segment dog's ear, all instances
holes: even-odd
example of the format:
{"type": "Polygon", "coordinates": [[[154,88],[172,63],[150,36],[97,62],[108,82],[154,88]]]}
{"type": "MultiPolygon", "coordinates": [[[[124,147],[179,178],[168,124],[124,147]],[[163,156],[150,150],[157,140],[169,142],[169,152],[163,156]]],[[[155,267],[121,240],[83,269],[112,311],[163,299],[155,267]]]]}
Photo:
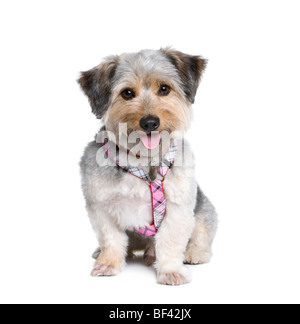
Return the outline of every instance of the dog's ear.
{"type": "Polygon", "coordinates": [[[118,56],[111,56],[107,58],[106,57],[105,61],[98,66],[88,71],[81,73],[81,77],[77,80],[82,89],[89,99],[92,108],[92,112],[97,116],[97,118],[101,119],[108,108],[110,103],[111,92],[113,83],[113,79],[118,65],[119,60],[118,56]]]}
{"type": "Polygon", "coordinates": [[[187,98],[192,104],[194,103],[198,87],[203,73],[205,69],[208,61],[204,59],[200,56],[194,56],[190,55],[168,48],[161,50],[167,57],[176,68],[182,81],[184,91],[187,98]]]}

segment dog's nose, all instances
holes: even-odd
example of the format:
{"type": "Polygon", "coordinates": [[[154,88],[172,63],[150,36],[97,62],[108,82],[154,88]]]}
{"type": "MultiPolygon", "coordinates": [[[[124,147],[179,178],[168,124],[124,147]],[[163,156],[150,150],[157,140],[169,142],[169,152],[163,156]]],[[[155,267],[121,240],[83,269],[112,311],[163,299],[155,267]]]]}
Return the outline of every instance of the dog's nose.
{"type": "Polygon", "coordinates": [[[150,115],[143,117],[140,121],[140,125],[142,129],[149,133],[158,129],[160,125],[160,119],[156,116],[150,115]]]}

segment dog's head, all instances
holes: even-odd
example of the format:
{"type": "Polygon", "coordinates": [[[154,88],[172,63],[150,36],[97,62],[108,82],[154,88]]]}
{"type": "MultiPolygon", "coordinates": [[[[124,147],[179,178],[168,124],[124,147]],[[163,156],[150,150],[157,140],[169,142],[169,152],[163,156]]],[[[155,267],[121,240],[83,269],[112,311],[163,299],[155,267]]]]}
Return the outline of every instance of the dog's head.
{"type": "Polygon", "coordinates": [[[119,56],[111,56],[107,58],[98,66],[86,72],[82,72],[79,82],[84,92],[88,97],[94,114],[103,121],[107,129],[117,135],[120,123],[127,124],[128,132],[139,131],[149,134],[154,131],[159,132],[166,131],[170,133],[175,132],[185,133],[192,117],[191,106],[194,102],[200,80],[207,61],[199,56],[191,56],[168,48],[159,50],[145,50],[138,53],[128,54],[123,54],[119,56]]]}

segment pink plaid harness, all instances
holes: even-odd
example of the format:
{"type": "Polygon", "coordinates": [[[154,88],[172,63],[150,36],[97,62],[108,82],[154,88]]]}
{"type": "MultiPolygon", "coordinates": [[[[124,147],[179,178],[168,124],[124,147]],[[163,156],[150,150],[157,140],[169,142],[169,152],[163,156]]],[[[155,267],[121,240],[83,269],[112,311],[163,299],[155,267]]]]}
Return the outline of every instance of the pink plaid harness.
{"type": "Polygon", "coordinates": [[[171,146],[169,151],[164,158],[158,167],[157,171],[163,178],[163,180],[157,180],[151,181],[148,173],[143,169],[135,167],[127,167],[123,165],[117,156],[113,156],[109,149],[108,143],[104,144],[103,148],[107,156],[117,164],[120,167],[127,171],[129,173],[145,181],[149,186],[151,193],[152,204],[152,208],[153,224],[147,227],[135,229],[135,232],[139,233],[146,236],[152,236],[156,234],[166,214],[166,200],[164,192],[163,182],[171,166],[174,162],[177,148],[175,141],[171,146]]]}

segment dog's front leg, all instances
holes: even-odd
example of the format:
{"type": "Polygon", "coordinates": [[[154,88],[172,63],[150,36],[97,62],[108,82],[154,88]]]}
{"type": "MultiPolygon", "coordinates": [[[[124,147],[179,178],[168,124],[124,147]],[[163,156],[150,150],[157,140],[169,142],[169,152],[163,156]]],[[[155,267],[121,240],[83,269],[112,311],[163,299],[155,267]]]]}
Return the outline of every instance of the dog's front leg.
{"type": "Polygon", "coordinates": [[[125,265],[125,259],[127,254],[128,238],[127,234],[118,227],[113,218],[100,209],[98,205],[98,208],[88,208],[89,214],[93,227],[97,234],[99,242],[100,248],[100,253],[96,261],[96,263],[91,275],[94,276],[110,276],[118,274],[125,265]]]}
{"type": "Polygon", "coordinates": [[[195,220],[192,212],[186,210],[178,205],[171,203],[167,204],[167,214],[163,222],[156,235],[156,262],[157,276],[158,283],[168,285],[178,285],[188,283],[190,280],[189,270],[183,265],[185,251],[193,230],[195,222],[195,220]]]}

